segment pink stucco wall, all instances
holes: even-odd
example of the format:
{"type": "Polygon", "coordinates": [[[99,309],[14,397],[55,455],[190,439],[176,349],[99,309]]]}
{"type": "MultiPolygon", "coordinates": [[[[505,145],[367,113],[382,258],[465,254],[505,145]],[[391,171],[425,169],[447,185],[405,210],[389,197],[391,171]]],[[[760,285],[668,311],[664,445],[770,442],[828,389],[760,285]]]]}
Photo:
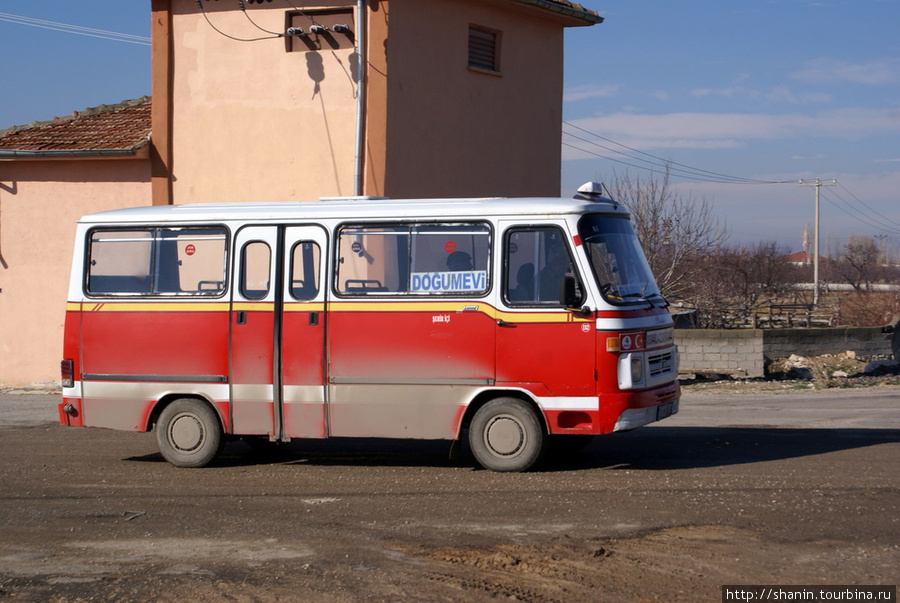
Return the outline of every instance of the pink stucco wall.
{"type": "Polygon", "coordinates": [[[62,342],[64,313],[76,222],[84,214],[110,209],[150,204],[149,164],[148,160],[42,161],[0,161],[0,384],[16,385],[58,381],[62,342]]]}
{"type": "MultiPolygon", "coordinates": [[[[357,91],[350,49],[286,52],[285,41],[261,30],[285,31],[285,14],[292,10],[292,3],[279,0],[270,3],[247,5],[247,15],[236,9],[236,3],[203,3],[208,22],[193,0],[172,0],[172,26],[175,58],[172,72],[173,194],[174,203],[314,200],[321,196],[353,195],[357,91]],[[242,39],[269,38],[255,41],[237,41],[222,34],[242,39]]],[[[347,6],[347,2],[317,2],[316,7],[347,6]]]]}

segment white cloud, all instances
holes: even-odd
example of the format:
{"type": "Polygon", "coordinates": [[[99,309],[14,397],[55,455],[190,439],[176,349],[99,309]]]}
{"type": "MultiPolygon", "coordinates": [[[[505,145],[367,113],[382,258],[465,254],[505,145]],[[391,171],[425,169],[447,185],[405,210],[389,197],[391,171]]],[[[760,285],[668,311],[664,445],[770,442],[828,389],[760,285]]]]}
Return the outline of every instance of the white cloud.
{"type": "Polygon", "coordinates": [[[754,89],[741,86],[734,86],[722,88],[698,88],[690,91],[691,96],[698,97],[716,96],[726,98],[764,99],[773,102],[779,102],[800,105],[829,103],[832,99],[831,95],[824,93],[806,93],[796,94],[786,86],[775,86],[764,92],[754,89]]]}
{"type": "Polygon", "coordinates": [[[580,86],[568,89],[564,93],[564,102],[572,102],[586,100],[596,98],[604,98],[611,97],[618,93],[620,85],[598,86],[587,85],[585,86],[580,86]]]}
{"type": "Polygon", "coordinates": [[[711,88],[705,88],[695,89],[690,92],[691,95],[696,97],[715,96],[719,96],[727,98],[740,97],[753,98],[757,98],[761,95],[758,91],[744,87],[738,86],[722,88],[715,89],[711,88]]]}
{"type": "MultiPolygon", "coordinates": [[[[825,137],[834,139],[857,140],[870,135],[900,134],[900,116],[896,109],[845,108],[811,114],[794,113],[776,114],[752,113],[691,113],[649,114],[622,112],[569,121],[575,126],[638,149],[669,148],[724,148],[741,146],[752,140],[781,140],[795,138],[825,137]]],[[[575,146],[588,147],[569,140],[575,146]]]]}
{"type": "Polygon", "coordinates": [[[772,88],[765,94],[765,98],[770,101],[777,102],[784,102],[797,105],[818,104],[824,104],[832,101],[832,96],[826,93],[806,93],[796,94],[786,86],[778,86],[772,88]]]}
{"type": "Polygon", "coordinates": [[[900,80],[900,58],[883,58],[860,63],[853,63],[839,59],[823,58],[808,62],[804,68],[794,74],[793,77],[800,80],[816,83],[825,83],[843,81],[861,84],[874,85],[892,84],[900,80]]]}

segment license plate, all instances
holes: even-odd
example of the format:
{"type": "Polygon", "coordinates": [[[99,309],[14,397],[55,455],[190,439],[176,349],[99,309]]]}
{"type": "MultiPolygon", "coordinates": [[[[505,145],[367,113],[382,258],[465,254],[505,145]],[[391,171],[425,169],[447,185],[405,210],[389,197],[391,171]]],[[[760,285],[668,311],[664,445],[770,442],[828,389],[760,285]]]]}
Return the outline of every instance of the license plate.
{"type": "Polygon", "coordinates": [[[658,421],[666,418],[674,414],[675,410],[674,401],[670,401],[657,406],[657,411],[656,420],[658,421]]]}

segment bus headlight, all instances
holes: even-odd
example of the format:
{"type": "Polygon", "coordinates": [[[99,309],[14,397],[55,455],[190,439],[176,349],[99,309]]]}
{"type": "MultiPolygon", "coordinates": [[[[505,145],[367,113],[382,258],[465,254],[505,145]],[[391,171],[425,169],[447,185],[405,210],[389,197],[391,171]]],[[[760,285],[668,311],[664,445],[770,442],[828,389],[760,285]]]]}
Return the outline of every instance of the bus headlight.
{"type": "Polygon", "coordinates": [[[637,354],[639,355],[633,355],[631,359],[631,377],[632,383],[638,383],[642,381],[643,375],[643,355],[637,354]]]}
{"type": "Polygon", "coordinates": [[[640,353],[629,353],[620,355],[618,362],[618,384],[620,389],[631,389],[640,386],[643,380],[644,366],[644,354],[640,353]]]}

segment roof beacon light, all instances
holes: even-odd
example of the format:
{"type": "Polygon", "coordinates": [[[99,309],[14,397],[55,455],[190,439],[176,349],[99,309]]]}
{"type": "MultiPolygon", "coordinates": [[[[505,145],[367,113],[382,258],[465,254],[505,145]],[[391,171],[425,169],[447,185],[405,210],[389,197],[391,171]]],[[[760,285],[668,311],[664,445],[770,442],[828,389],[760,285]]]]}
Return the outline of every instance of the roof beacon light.
{"type": "Polygon", "coordinates": [[[577,188],[577,193],[574,197],[575,199],[596,202],[602,202],[615,203],[611,198],[604,196],[603,192],[606,187],[600,182],[588,182],[577,188]]]}

